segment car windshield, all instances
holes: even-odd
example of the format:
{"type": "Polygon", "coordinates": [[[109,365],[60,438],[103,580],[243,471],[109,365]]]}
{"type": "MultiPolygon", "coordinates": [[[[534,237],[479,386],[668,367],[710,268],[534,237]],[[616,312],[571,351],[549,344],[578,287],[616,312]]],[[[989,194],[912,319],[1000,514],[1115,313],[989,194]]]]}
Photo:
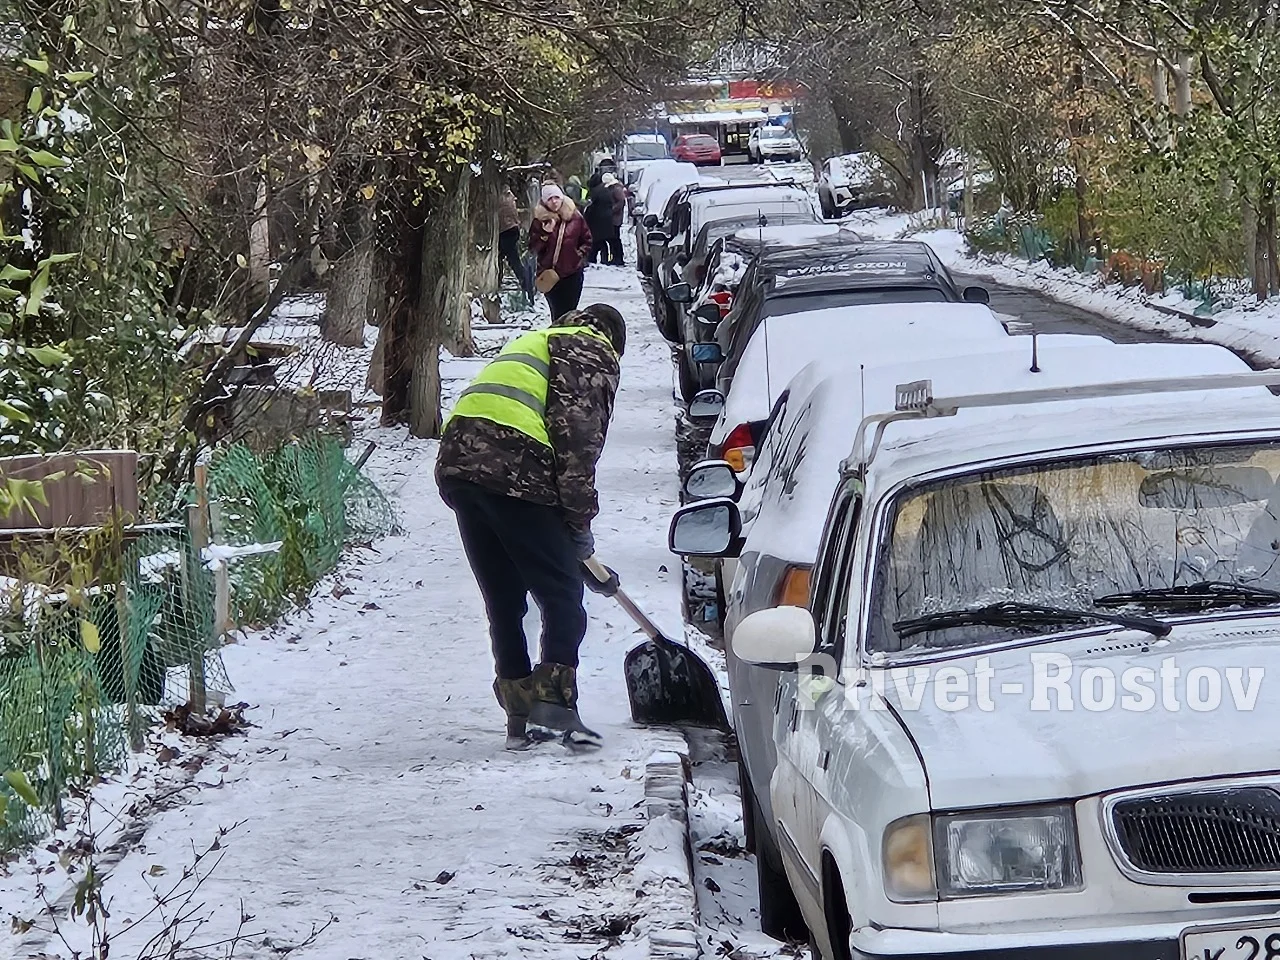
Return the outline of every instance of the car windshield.
{"type": "Polygon", "coordinates": [[[694,211],[694,230],[700,230],[702,225],[709,221],[744,220],[750,219],[753,223],[757,217],[763,216],[771,222],[782,222],[774,218],[788,217],[793,224],[797,219],[813,223],[814,217],[812,207],[808,200],[794,199],[759,200],[735,203],[729,202],[716,203],[694,211]]]}
{"type": "Polygon", "coordinates": [[[782,139],[788,137],[789,133],[785,128],[777,127],[763,127],[760,131],[760,135],[762,139],[782,139]]]}
{"type": "Polygon", "coordinates": [[[717,145],[717,141],[713,138],[707,135],[694,135],[683,138],[685,145],[697,147],[707,147],[717,145]]]}
{"type": "Polygon", "coordinates": [[[891,653],[918,648],[955,648],[1054,633],[1092,623],[1065,619],[1062,611],[1159,617],[1235,608],[1280,610],[1280,440],[1261,444],[1233,444],[1113,453],[949,478],[908,489],[895,500],[874,588],[868,639],[869,651],[891,653]]]}
{"type": "Polygon", "coordinates": [[[766,300],[762,314],[762,319],[770,317],[841,307],[898,303],[947,302],[948,298],[942,290],[935,287],[889,287],[827,291],[770,297],[766,300]]]}
{"type": "Polygon", "coordinates": [[[668,154],[665,143],[649,142],[631,142],[626,145],[626,156],[631,160],[653,160],[666,158],[668,154]]]}

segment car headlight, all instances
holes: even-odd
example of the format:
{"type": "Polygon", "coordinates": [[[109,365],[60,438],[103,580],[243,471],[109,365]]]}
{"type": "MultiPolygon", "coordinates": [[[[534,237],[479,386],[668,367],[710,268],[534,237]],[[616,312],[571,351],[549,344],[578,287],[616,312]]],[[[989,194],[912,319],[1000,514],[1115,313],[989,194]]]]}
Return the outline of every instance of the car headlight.
{"type": "Polygon", "coordinates": [[[982,896],[1009,892],[1062,891],[1081,887],[1080,853],[1073,809],[1069,804],[1033,808],[940,816],[933,820],[939,894],[944,897],[982,896]]]}
{"type": "Polygon", "coordinates": [[[886,892],[891,900],[902,902],[936,899],[937,889],[934,877],[931,820],[928,814],[905,817],[889,825],[885,832],[882,847],[882,864],[886,892]]]}

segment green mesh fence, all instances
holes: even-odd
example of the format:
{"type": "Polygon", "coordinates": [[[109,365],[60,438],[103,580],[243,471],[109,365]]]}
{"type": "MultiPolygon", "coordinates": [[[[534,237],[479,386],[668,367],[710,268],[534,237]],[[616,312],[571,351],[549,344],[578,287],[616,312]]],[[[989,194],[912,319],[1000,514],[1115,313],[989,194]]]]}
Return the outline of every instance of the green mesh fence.
{"type": "Polygon", "coordinates": [[[260,458],[237,446],[219,452],[209,469],[209,490],[214,546],[202,554],[184,523],[74,533],[12,546],[0,582],[0,784],[0,851],[21,848],[62,820],[64,797],[120,764],[168,705],[186,702],[195,677],[203,690],[231,692],[232,687],[221,660],[216,598],[219,564],[226,564],[232,622],[247,625],[272,617],[304,598],[319,579],[336,567],[344,545],[373,539],[391,529],[394,517],[386,499],[358,472],[332,438],[312,437],[260,458]]]}

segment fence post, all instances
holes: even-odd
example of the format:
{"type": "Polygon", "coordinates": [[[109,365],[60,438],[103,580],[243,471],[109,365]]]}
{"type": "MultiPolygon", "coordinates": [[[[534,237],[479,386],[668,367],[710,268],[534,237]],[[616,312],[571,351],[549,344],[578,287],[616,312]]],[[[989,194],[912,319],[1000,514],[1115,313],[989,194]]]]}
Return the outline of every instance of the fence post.
{"type": "Polygon", "coordinates": [[[131,646],[129,632],[130,627],[126,584],[121,579],[116,588],[117,618],[121,649],[122,676],[125,688],[127,721],[131,751],[140,753],[143,748],[143,728],[139,721],[137,699],[136,678],[130,676],[132,664],[131,646]]]}
{"type": "MultiPolygon", "coordinates": [[[[194,556],[194,569],[198,571],[202,567],[204,551],[209,545],[207,466],[198,464],[195,468],[195,486],[197,502],[188,508],[188,526],[190,533],[190,549],[194,556]]],[[[194,715],[203,715],[207,708],[207,696],[205,666],[205,652],[203,642],[197,642],[190,651],[188,707],[194,715]]],[[[182,577],[184,600],[188,610],[193,608],[193,590],[190,581],[192,568],[189,562],[183,564],[182,577]]],[[[219,628],[215,622],[215,631],[219,628]]]]}

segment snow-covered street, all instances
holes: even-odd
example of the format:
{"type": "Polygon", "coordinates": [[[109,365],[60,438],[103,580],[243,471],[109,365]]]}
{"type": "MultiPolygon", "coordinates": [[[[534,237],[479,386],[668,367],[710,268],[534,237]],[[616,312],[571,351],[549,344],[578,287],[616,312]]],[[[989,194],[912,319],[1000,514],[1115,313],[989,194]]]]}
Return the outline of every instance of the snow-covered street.
{"type": "MultiPolygon", "coordinates": [[[[433,476],[434,442],[411,441],[403,431],[372,430],[380,447],[367,470],[395,502],[404,531],[354,554],[333,583],[322,585],[310,607],[265,633],[249,635],[226,651],[227,667],[254,725],[247,737],[225,740],[205,766],[204,785],[151,823],[140,848],[118,866],[105,886],[116,932],[145,911],[153,889],[166,889],[223,828],[236,827],[221,842],[222,861],[198,892],[211,918],[197,938],[208,943],[243,934],[237,957],[290,955],[321,960],[368,958],[627,957],[641,949],[645,908],[632,875],[628,837],[640,827],[644,764],[663,735],[631,725],[621,663],[640,635],[612,601],[587,594],[591,619],[581,670],[582,715],[607,738],[597,756],[572,756],[556,743],[515,755],[503,749],[503,714],[494,700],[487,630],[480,598],[463,556],[452,515],[438,497],[433,476]]],[[[665,550],[666,527],[676,496],[669,353],[653,325],[633,270],[597,267],[590,270],[584,304],[605,300],[622,309],[631,328],[617,410],[600,472],[602,512],[595,529],[600,555],[615,566],[635,598],[675,633],[679,626],[678,566],[665,550]]],[[[121,952],[152,935],[158,924],[147,922],[115,945],[121,952]]],[[[63,932],[73,944],[85,933],[83,925],[65,924],[63,932]]]]}

